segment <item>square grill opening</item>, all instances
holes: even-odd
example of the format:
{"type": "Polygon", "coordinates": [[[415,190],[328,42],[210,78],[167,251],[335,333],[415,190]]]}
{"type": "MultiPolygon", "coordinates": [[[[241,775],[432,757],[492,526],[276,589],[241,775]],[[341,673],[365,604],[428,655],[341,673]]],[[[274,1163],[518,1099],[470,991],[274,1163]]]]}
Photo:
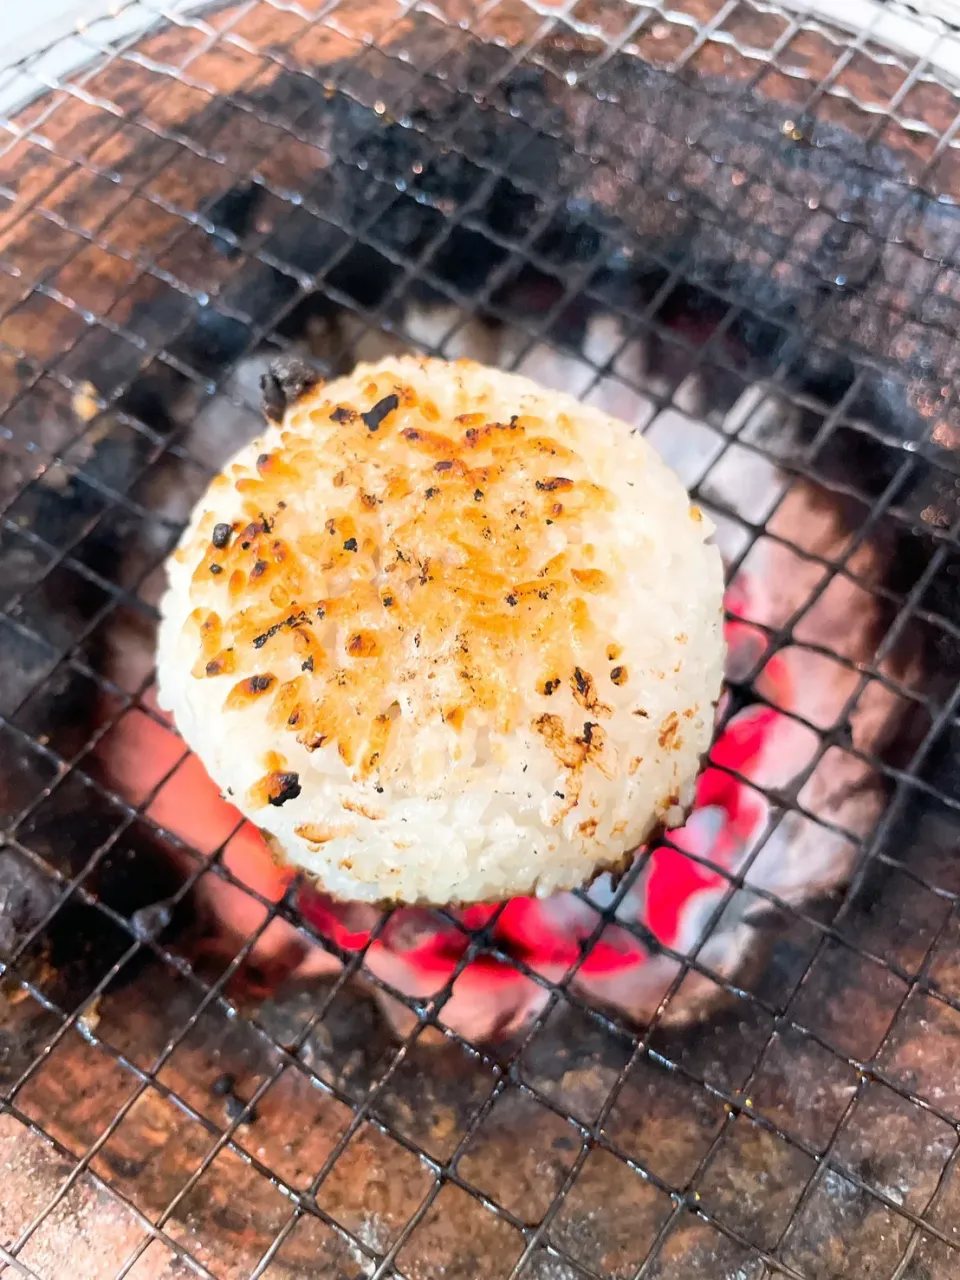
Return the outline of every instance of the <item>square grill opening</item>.
{"type": "Polygon", "coordinates": [[[941,66],[953,36],[945,21],[884,4],[856,34],[774,4],[685,0],[682,6],[506,1],[467,7],[249,0],[228,6],[127,4],[117,20],[83,27],[70,55],[29,55],[0,84],[10,111],[0,122],[0,432],[0,773],[5,845],[0,855],[0,1136],[8,1194],[0,1214],[0,1270],[27,1276],[636,1277],[945,1277],[956,1272],[958,1073],[956,808],[958,417],[954,388],[958,91],[941,66]],[[155,710],[151,650],[163,561],[211,474],[259,425],[258,377],[275,354],[295,351],[329,375],[396,348],[483,359],[568,388],[644,430],[716,521],[728,568],[729,691],[694,816],[670,841],[640,855],[628,875],[549,902],[467,912],[367,912],[281,880],[155,710]]]}

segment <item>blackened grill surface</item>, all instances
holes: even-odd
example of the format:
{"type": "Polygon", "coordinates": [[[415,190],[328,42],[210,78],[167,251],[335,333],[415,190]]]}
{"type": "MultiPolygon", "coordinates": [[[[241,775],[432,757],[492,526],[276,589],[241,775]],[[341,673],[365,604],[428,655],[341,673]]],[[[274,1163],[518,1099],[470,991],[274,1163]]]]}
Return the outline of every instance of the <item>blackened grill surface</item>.
{"type": "Polygon", "coordinates": [[[941,1280],[958,1273],[960,1077],[956,833],[950,742],[956,704],[956,396],[957,95],[929,67],[761,5],[692,0],[667,13],[622,4],[397,11],[385,4],[278,5],[255,0],[168,22],[141,40],[109,48],[3,125],[0,352],[3,425],[0,665],[0,788],[7,845],[0,863],[0,1139],[4,1168],[0,1262],[11,1275],[527,1277],[865,1277],[941,1280]],[[913,635],[927,678],[904,689],[917,733],[885,771],[893,799],[849,893],[776,921],[771,959],[722,989],[727,1011],[692,1031],[667,1030],[666,1009],[642,1033],[573,1000],[561,982],[543,1015],[516,1042],[481,1051],[444,1032],[442,999],[416,1007],[399,1046],[347,981],[265,995],[243,977],[246,952],[202,966],[192,945],[192,882],[225,870],[202,862],[184,884],[147,821],[104,789],[92,742],[142,689],[104,682],[110,627],[149,628],[158,565],[178,532],[154,502],[170,467],[193,494],[210,474],[190,424],[245,354],[307,348],[322,373],[352,362],[334,318],[396,333],[410,303],[442,301],[573,349],[591,310],[610,307],[684,371],[709,366],[715,385],[763,379],[804,408],[805,434],[787,469],[827,484],[855,533],[869,527],[889,543],[886,651],[913,635]]]}

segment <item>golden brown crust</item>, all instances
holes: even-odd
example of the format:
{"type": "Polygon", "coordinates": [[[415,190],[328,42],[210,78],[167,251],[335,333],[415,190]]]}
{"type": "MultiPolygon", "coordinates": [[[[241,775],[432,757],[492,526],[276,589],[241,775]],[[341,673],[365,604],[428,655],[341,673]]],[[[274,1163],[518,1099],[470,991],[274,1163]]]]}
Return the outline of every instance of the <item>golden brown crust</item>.
{"type": "Polygon", "coordinates": [[[296,408],[251,465],[233,464],[223,477],[240,500],[241,514],[228,523],[208,511],[199,523],[190,556],[203,549],[191,582],[209,606],[194,612],[201,643],[194,676],[251,670],[227,694],[228,709],[267,700],[272,724],[289,730],[308,749],[332,742],[356,778],[389,774],[396,703],[385,705],[385,682],[406,687],[420,707],[459,732],[473,710],[498,732],[510,732],[528,712],[530,695],[566,685],[584,712],[582,733],[568,734],[557,716],[539,717],[534,727],[566,769],[603,761],[605,736],[599,722],[613,713],[598,691],[610,672],[581,667],[584,641],[595,634],[595,598],[610,593],[615,578],[590,563],[598,550],[579,535],[590,519],[614,509],[613,494],[592,479],[588,462],[568,443],[577,438],[564,412],[549,419],[522,410],[501,421],[469,375],[473,365],[428,367],[462,412],[440,411],[431,398],[394,368],[376,369],[347,398],[331,399],[332,388],[305,389],[298,371],[296,408]],[[517,682],[518,655],[533,652],[538,663],[517,682]],[[317,514],[316,483],[326,484],[321,515],[317,514]]]}

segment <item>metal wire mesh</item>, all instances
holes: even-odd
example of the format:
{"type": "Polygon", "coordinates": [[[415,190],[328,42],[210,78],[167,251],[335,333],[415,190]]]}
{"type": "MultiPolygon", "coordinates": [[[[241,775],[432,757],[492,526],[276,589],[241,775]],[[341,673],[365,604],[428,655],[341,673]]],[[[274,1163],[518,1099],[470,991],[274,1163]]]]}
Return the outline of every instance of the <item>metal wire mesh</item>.
{"type": "MultiPolygon", "coordinates": [[[[960,107],[931,58],[949,30],[930,19],[927,55],[913,59],[767,4],[690,0],[682,6],[503,1],[460,7],[245,2],[211,9],[126,5],[145,19],[116,38],[95,24],[80,34],[90,54],[82,69],[52,78],[40,54],[15,69],[39,95],[3,122],[0,377],[7,445],[21,468],[4,498],[4,536],[25,555],[24,578],[5,583],[0,642],[20,665],[1,706],[6,850],[41,877],[44,909],[5,952],[0,1144],[16,1197],[3,1211],[1,1259],[10,1275],[404,1276],[645,1277],[743,1276],[940,1278],[956,1273],[959,1000],[954,819],[959,797],[923,767],[954,722],[959,694],[885,676],[879,663],[915,622],[956,638],[958,622],[930,605],[930,586],[955,569],[955,521],[933,520],[915,581],[876,588],[891,616],[868,673],[927,714],[925,733],[901,768],[871,757],[891,782],[892,798],[844,900],[804,911],[785,907],[777,960],[755,979],[729,982],[692,951],[643,1032],[593,1007],[528,967],[527,978],[551,992],[543,1012],[513,1045],[498,1051],[465,1044],[442,1021],[453,980],[434,999],[412,1002],[408,1033],[394,1044],[349,989],[365,955],[343,953],[344,973],[323,989],[238,1002],[230,985],[275,917],[310,935],[291,904],[260,898],[261,921],[239,951],[210,976],[168,927],[204,875],[241,885],[216,856],[196,857],[187,881],[151,886],[160,914],[117,910],[95,886],[105,864],[120,864],[144,837],[172,838],[106,788],[93,763],[97,743],[149,688],[107,681],[87,647],[123,612],[150,617],[146,589],[178,531],[162,524],[135,569],[105,577],[88,554],[92,539],[158,523],[149,502],[151,471],[170,456],[202,486],[211,468],[184,445],[189,421],[216,392],[250,413],[229,383],[230,367],[265,342],[283,350],[303,300],[323,295],[369,330],[403,335],[402,301],[421,288],[469,313],[498,314],[498,287],[530,264],[559,282],[555,298],[535,319],[500,315],[525,330],[527,346],[556,341],[556,323],[617,244],[639,253],[620,226],[598,225],[580,262],[560,276],[548,233],[572,197],[525,171],[526,125],[563,137],[563,123],[502,89],[513,71],[532,66],[587,97],[610,92],[605,76],[618,57],[651,63],[711,94],[722,76],[724,111],[745,113],[756,92],[780,99],[785,127],[829,154],[841,125],[861,140],[856,181],[873,172],[889,198],[875,206],[825,173],[820,201],[777,183],[761,155],[718,155],[708,131],[650,165],[650,191],[681,205],[714,184],[717,224],[765,257],[767,272],[807,269],[812,219],[843,227],[845,263],[862,251],[855,235],[902,249],[901,276],[885,275],[884,354],[859,347],[845,398],[826,404],[789,384],[790,355],[765,374],[766,385],[820,415],[816,438],[787,474],[824,480],[817,459],[835,432],[889,435],[852,411],[862,381],[890,364],[896,334],[943,359],[907,383],[915,401],[946,381],[928,437],[951,411],[951,247],[903,242],[900,215],[920,189],[949,197],[960,107]],[[407,190],[373,172],[366,208],[338,224],[336,207],[286,183],[288,175],[337,163],[364,169],[364,136],[380,120],[402,120],[411,140],[407,190]],[[444,154],[462,157],[470,182],[414,255],[382,238],[388,209],[413,198],[430,205],[414,177],[444,154]],[[446,132],[418,119],[413,106],[425,90],[485,101],[497,149],[465,155],[455,112],[446,132]],[[668,1028],[668,1011],[693,973],[722,989],[734,1012],[691,1035],[668,1028]],[[83,489],[73,524],[49,544],[33,521],[39,471],[83,489]],[[321,270],[306,270],[269,231],[292,213],[325,223],[335,247],[321,270]],[[494,265],[467,289],[436,267],[456,227],[481,235],[494,265]],[[537,198],[536,213],[519,237],[479,221],[486,196],[503,181],[537,198]],[[321,98],[354,103],[376,117],[348,136],[318,139],[311,114],[321,98]],[[391,281],[385,295],[365,306],[340,270],[360,243],[391,281]],[[230,231],[223,202],[251,179],[271,212],[241,237],[230,231]],[[93,738],[64,726],[63,707],[82,686],[109,706],[93,738]],[[96,796],[99,831],[78,859],[59,856],[72,815],[96,796]],[[80,581],[92,604],[72,623],[50,624],[49,596],[80,581]],[[136,468],[120,477],[88,464],[105,441],[135,442],[136,468]],[[85,942],[83,964],[64,967],[45,941],[61,920],[85,942]],[[168,432],[130,392],[144,385],[177,406],[168,432]],[[880,140],[908,139],[903,170],[888,173],[880,140]],[[909,857],[900,843],[920,800],[923,825],[909,857]],[[756,231],[772,209],[793,211],[774,237],[756,231]],[[241,305],[266,286],[275,304],[266,316],[241,305]],[[196,345],[197,316],[215,316],[208,348],[196,345]],[[265,93],[282,73],[294,78],[284,95],[265,93]],[[485,68],[483,82],[463,83],[468,66],[485,68]]],[[[658,261],[659,283],[642,312],[619,308],[628,332],[656,333],[697,362],[737,377],[722,344],[747,311],[733,281],[705,281],[722,314],[706,343],[685,346],[661,321],[672,294],[699,269],[690,254],[658,261]]],[[[922,439],[903,450],[881,495],[834,485],[863,509],[860,534],[917,520],[901,499],[923,456],[922,439]]],[[[797,317],[750,312],[808,342],[844,349],[823,300],[797,317]]],[[[473,933],[461,965],[493,947],[489,928],[473,933]]],[[[710,470],[733,448],[771,452],[740,434],[724,440],[710,470]]],[[[743,557],[767,526],[728,512],[745,530],[743,557]]],[[[856,537],[817,588],[850,570],[856,537]]],[[[577,155],[587,172],[607,162],[585,146],[577,155]]],[[[596,912],[598,937],[617,904],[596,912]]],[[[823,732],[818,760],[838,739],[823,732]]]]}

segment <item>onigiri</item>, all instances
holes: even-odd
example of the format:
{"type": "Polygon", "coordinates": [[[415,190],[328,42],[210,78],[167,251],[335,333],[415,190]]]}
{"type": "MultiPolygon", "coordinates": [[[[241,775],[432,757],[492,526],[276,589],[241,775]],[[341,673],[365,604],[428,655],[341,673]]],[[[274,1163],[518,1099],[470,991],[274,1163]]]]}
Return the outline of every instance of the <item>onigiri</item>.
{"type": "Polygon", "coordinates": [[[395,356],[323,384],[303,366],[287,365],[265,378],[266,428],[211,481],[168,564],[158,644],[158,698],[222,791],[263,832],[273,853],[340,899],[384,903],[466,904],[553,893],[584,884],[602,870],[621,868],[656,831],[682,823],[710,740],[722,673],[722,568],[709,521],[647,442],[620,420],[522,377],[471,363],[395,356]]]}

